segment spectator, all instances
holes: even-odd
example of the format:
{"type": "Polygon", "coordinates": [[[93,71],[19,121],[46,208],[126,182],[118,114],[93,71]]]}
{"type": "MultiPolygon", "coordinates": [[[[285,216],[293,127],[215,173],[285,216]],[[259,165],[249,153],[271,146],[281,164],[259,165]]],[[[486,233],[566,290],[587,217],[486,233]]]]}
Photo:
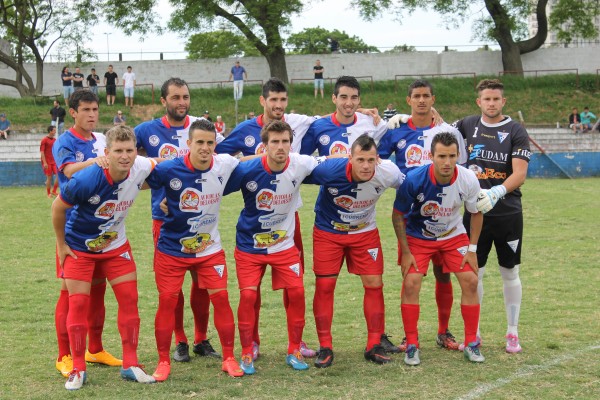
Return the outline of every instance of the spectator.
{"type": "Polygon", "coordinates": [[[324,68],[321,64],[319,60],[317,58],[315,66],[313,66],[314,76],[314,97],[317,98],[317,94],[319,88],[321,90],[320,91],[322,99],[324,98],[324,68]]]}
{"type": "Polygon", "coordinates": [[[236,101],[241,99],[243,94],[243,89],[244,79],[248,80],[247,73],[245,68],[241,66],[239,61],[236,61],[234,66],[231,69],[229,80],[231,81],[233,77],[234,91],[234,98],[236,101]]]}
{"type": "Polygon", "coordinates": [[[125,125],[126,123],[126,118],[123,114],[121,110],[118,110],[117,115],[114,117],[113,122],[113,123],[115,126],[120,125],[125,125]]]}
{"type": "Polygon", "coordinates": [[[212,119],[210,118],[210,114],[208,110],[205,110],[204,115],[203,113],[203,118],[211,122],[212,122],[212,119]]]}
{"type": "Polygon", "coordinates": [[[72,74],[73,88],[74,91],[83,89],[83,86],[84,76],[81,72],[80,67],[76,67],[76,71],[72,74]]]}
{"type": "Polygon", "coordinates": [[[127,71],[123,76],[124,93],[125,101],[125,106],[128,107],[133,108],[134,89],[136,85],[136,76],[134,72],[132,72],[132,67],[128,65],[127,71]]]}
{"type": "Polygon", "coordinates": [[[246,119],[247,120],[249,120],[255,118],[255,113],[254,111],[250,111],[247,116],[246,119]]]}
{"type": "Polygon", "coordinates": [[[98,84],[100,83],[100,79],[96,72],[95,68],[91,68],[91,72],[86,79],[88,84],[88,88],[94,93],[97,95],[98,93],[98,84]]]}
{"type": "Polygon", "coordinates": [[[383,119],[387,121],[388,120],[392,117],[397,114],[397,112],[392,103],[390,103],[389,105],[388,103],[386,110],[384,110],[383,117],[383,119]]]}
{"type": "Polygon", "coordinates": [[[51,198],[58,195],[57,191],[58,187],[58,173],[56,164],[52,152],[52,148],[56,140],[55,136],[56,132],[56,126],[49,126],[47,129],[48,135],[41,140],[40,147],[40,154],[43,171],[46,178],[45,184],[48,198],[51,198]],[[54,184],[52,192],[51,191],[52,178],[54,175],[54,184]]]}
{"type": "Polygon", "coordinates": [[[1,112],[0,117],[0,139],[2,139],[7,140],[10,133],[10,121],[6,119],[6,114],[1,112]]]}
{"type": "Polygon", "coordinates": [[[339,43],[336,39],[332,38],[329,38],[330,44],[331,53],[334,54],[338,54],[340,53],[339,48],[339,43]]]}
{"type": "Polygon", "coordinates": [[[583,130],[583,126],[581,122],[581,117],[579,113],[578,112],[577,108],[573,108],[572,110],[572,114],[569,115],[569,126],[573,131],[573,133],[577,133],[577,129],[579,129],[581,133],[583,130]]]}
{"type": "Polygon", "coordinates": [[[589,111],[589,107],[585,107],[583,112],[580,115],[581,123],[583,127],[583,132],[592,131],[593,129],[592,124],[592,120],[597,120],[597,118],[593,113],[589,111]]]}
{"type": "Polygon", "coordinates": [[[57,127],[57,134],[59,135],[64,132],[64,119],[66,115],[65,109],[61,107],[59,102],[55,99],[53,108],[49,112],[52,118],[51,125],[57,127]]]}
{"type": "Polygon", "coordinates": [[[217,119],[218,120],[214,123],[216,132],[219,134],[225,135],[224,134],[226,126],[222,120],[222,116],[219,115],[216,117],[217,119]]]}
{"type": "Polygon", "coordinates": [[[116,86],[118,83],[118,77],[117,73],[113,71],[113,66],[109,65],[107,71],[104,76],[104,84],[106,88],[106,98],[108,106],[114,105],[116,94],[116,86]]]}
{"type": "Polygon", "coordinates": [[[66,106],[69,107],[68,99],[73,92],[72,79],[73,79],[72,75],[69,71],[68,67],[65,66],[62,70],[61,73],[61,77],[63,89],[63,98],[64,96],[66,106]]]}

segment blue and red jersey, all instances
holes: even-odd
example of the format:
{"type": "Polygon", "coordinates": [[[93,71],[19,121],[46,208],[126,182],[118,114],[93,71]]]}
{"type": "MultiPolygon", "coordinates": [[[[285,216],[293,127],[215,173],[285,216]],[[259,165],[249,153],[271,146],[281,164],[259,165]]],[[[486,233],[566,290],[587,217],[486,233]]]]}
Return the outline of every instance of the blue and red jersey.
{"type": "Polygon", "coordinates": [[[58,169],[58,174],[59,184],[61,191],[69,180],[63,172],[63,169],[69,164],[86,161],[91,158],[95,158],[101,156],[105,156],[104,151],[106,147],[106,141],[103,134],[94,132],[90,140],[86,139],[78,133],[75,129],[71,128],[58,137],[52,148],[52,153],[58,169]]]}

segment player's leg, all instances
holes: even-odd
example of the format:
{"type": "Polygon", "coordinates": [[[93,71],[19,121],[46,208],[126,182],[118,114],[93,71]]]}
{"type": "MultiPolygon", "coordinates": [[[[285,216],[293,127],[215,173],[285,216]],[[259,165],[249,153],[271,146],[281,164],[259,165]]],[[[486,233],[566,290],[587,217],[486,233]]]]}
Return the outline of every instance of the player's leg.
{"type": "Polygon", "coordinates": [[[443,273],[442,264],[438,257],[434,256],[432,259],[434,275],[436,280],[435,285],[435,297],[438,310],[438,330],[436,340],[437,345],[443,348],[454,350],[458,350],[459,345],[456,341],[454,336],[449,329],[449,324],[453,303],[453,289],[449,273],[443,273]]]}
{"type": "Polygon", "coordinates": [[[318,91],[319,83],[319,82],[316,78],[314,81],[314,97],[316,100],[318,91]]]}
{"type": "Polygon", "coordinates": [[[54,179],[54,184],[52,190],[52,194],[53,196],[57,196],[58,195],[57,191],[59,182],[58,181],[58,175],[57,166],[54,164],[52,168],[53,168],[52,175],[53,173],[54,179]]]}
{"type": "MultiPolygon", "coordinates": [[[[58,350],[58,356],[55,362],[57,370],[65,377],[67,377],[73,368],[73,362],[70,349],[69,336],[67,328],[67,317],[69,309],[69,293],[65,283],[64,279],[61,279],[61,287],[59,296],[55,308],[55,326],[57,338],[58,350]]],[[[60,268],[57,260],[57,274],[62,275],[62,268],[60,268]]]]}
{"type": "MultiPolygon", "coordinates": [[[[260,342],[259,323],[261,306],[262,304],[261,287],[260,282],[257,287],[256,294],[256,299],[254,305],[254,312],[255,317],[253,330],[252,357],[254,361],[260,356],[260,342]]],[[[262,280],[266,271],[266,264],[262,269],[260,281],[262,280]]],[[[286,299],[284,290],[284,301],[286,299]]]]}
{"type": "Polygon", "coordinates": [[[455,274],[461,287],[461,312],[464,323],[464,350],[465,358],[473,362],[483,362],[485,359],[481,353],[479,344],[477,341],[477,329],[480,313],[480,308],[477,290],[478,278],[476,274],[472,271],[458,272],[455,274]]]}
{"type": "Polygon", "coordinates": [[[206,356],[220,358],[220,354],[217,353],[208,340],[207,335],[211,301],[207,290],[199,287],[197,273],[193,270],[190,271],[192,279],[190,294],[190,304],[194,317],[194,337],[193,352],[200,356],[206,356]]]}
{"type": "Polygon", "coordinates": [[[188,340],[184,328],[184,311],[185,301],[183,291],[180,289],[177,295],[177,301],[174,310],[174,340],[176,346],[172,356],[173,360],[179,362],[188,362],[190,361],[188,340]]]}
{"type": "Polygon", "coordinates": [[[51,188],[52,174],[47,172],[50,168],[50,166],[47,167],[49,168],[43,168],[46,178],[45,185],[47,193],[47,197],[52,198],[51,191],[50,193],[51,188]]]}

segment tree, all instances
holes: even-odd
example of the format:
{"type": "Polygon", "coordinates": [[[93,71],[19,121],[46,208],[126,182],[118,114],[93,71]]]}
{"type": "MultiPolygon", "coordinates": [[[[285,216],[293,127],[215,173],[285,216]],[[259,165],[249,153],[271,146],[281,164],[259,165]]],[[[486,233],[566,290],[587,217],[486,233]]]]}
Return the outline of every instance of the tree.
{"type": "Polygon", "coordinates": [[[0,0],[0,18],[3,22],[0,26],[0,34],[9,45],[5,48],[0,48],[0,62],[15,71],[15,79],[0,78],[0,85],[4,85],[14,87],[22,97],[42,93],[44,61],[53,46],[62,43],[80,43],[85,26],[89,23],[90,17],[74,6],[72,2],[64,0],[0,0]],[[36,68],[35,78],[24,67],[25,62],[35,62],[36,68]],[[76,15],[64,13],[64,9],[68,9],[76,15]]]}
{"type": "Polygon", "coordinates": [[[410,46],[406,44],[402,44],[404,45],[397,45],[390,49],[385,51],[385,53],[398,53],[411,52],[415,52],[416,50],[415,46],[410,46]]]}
{"type": "MultiPolygon", "coordinates": [[[[503,67],[505,71],[522,74],[523,70],[521,55],[537,50],[544,44],[548,31],[548,17],[546,13],[546,6],[549,0],[480,0],[476,2],[469,0],[353,0],[353,5],[359,8],[361,15],[368,20],[372,20],[385,11],[395,12],[400,17],[402,12],[412,13],[416,8],[431,8],[435,11],[447,16],[449,20],[457,24],[464,21],[471,16],[471,10],[474,4],[482,4],[487,13],[482,13],[482,17],[475,21],[473,27],[476,35],[482,38],[495,40],[501,48],[503,67]],[[533,13],[537,16],[538,31],[533,37],[527,38],[526,25],[527,17],[533,13]]],[[[571,23],[571,28],[567,31],[576,32],[584,37],[591,37],[598,32],[590,28],[594,17],[599,14],[598,0],[559,0],[555,8],[568,11],[560,21],[571,23]],[[577,12],[572,10],[584,8],[587,12],[577,12]]],[[[561,29],[564,35],[565,31],[561,29]]]]}
{"type": "Polygon", "coordinates": [[[184,49],[188,52],[188,58],[195,60],[205,58],[242,57],[243,56],[255,56],[259,55],[258,51],[251,45],[245,37],[233,33],[229,31],[222,30],[195,34],[189,37],[184,49]]]}
{"type": "Polygon", "coordinates": [[[356,36],[350,36],[344,31],[341,32],[337,30],[330,31],[320,27],[314,28],[306,28],[300,32],[290,35],[287,41],[288,46],[292,47],[292,53],[299,54],[326,54],[331,53],[330,46],[330,40],[334,38],[338,42],[340,51],[344,53],[369,53],[380,52],[376,47],[367,45],[363,40],[356,36]]]}

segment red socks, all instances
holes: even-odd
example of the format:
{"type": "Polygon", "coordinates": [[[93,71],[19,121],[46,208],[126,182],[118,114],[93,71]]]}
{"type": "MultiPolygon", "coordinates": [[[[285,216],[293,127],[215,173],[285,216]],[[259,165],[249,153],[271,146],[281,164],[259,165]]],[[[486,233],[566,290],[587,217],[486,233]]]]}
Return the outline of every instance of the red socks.
{"type": "Polygon", "coordinates": [[[178,302],[179,294],[164,294],[159,296],[159,301],[158,308],[155,319],[155,336],[160,363],[166,361],[170,363],[170,346],[176,319],[176,314],[175,310],[178,302]]]}
{"type": "Polygon", "coordinates": [[[93,354],[103,351],[102,336],[106,310],[104,301],[107,283],[105,282],[100,284],[91,286],[90,297],[90,302],[88,316],[88,351],[93,354]]]}
{"type": "Polygon", "coordinates": [[[316,285],[313,303],[313,310],[317,332],[321,348],[327,347],[332,349],[332,339],[331,330],[333,315],[334,297],[334,293],[337,281],[335,278],[328,278],[316,277],[316,285]]]}
{"type": "Polygon", "coordinates": [[[222,348],[223,360],[225,360],[230,357],[234,357],[234,345],[235,327],[233,313],[229,302],[227,290],[222,290],[212,294],[209,298],[213,305],[214,309],[213,318],[214,316],[214,323],[218,333],[222,348]]]}
{"type": "Polygon", "coordinates": [[[187,337],[185,333],[183,320],[185,299],[182,290],[180,290],[178,296],[176,305],[174,309],[174,325],[175,343],[177,344],[180,342],[188,343],[187,337]]]}
{"type": "Polygon", "coordinates": [[[252,346],[255,318],[255,306],[257,302],[257,290],[245,289],[240,291],[240,299],[237,313],[238,321],[238,327],[242,349],[242,354],[247,354],[252,353],[252,346]]]}
{"type": "Polygon", "coordinates": [[[69,308],[69,295],[67,290],[61,290],[55,309],[55,324],[58,346],[58,360],[60,361],[62,357],[70,354],[69,334],[67,328],[67,319],[69,308]]]}
{"type": "MultiPolygon", "coordinates": [[[[262,304],[261,297],[261,289],[260,284],[257,288],[256,293],[256,299],[254,305],[254,317],[255,315],[253,332],[252,337],[253,335],[253,341],[254,341],[258,344],[260,344],[259,328],[259,320],[261,305],[262,304]]],[[[284,291],[284,295],[285,297],[285,293],[284,291]]]]}
{"type": "Polygon", "coordinates": [[[479,320],[480,312],[480,305],[479,304],[475,305],[461,305],[461,311],[463,318],[464,322],[465,340],[464,342],[466,346],[470,343],[476,342],[476,337],[479,320]]]}
{"type": "Polygon", "coordinates": [[[140,322],[138,311],[138,299],[137,282],[132,280],[120,283],[112,286],[118,305],[118,314],[117,321],[123,349],[123,369],[138,365],[137,352],[140,322]]]}
{"type": "Polygon", "coordinates": [[[438,310],[438,334],[444,334],[448,328],[453,302],[453,290],[451,280],[447,283],[443,283],[436,280],[435,292],[435,296],[438,310]]]}
{"type": "Polygon", "coordinates": [[[199,288],[197,282],[192,281],[190,296],[190,303],[194,318],[194,325],[195,329],[194,338],[194,343],[197,344],[207,339],[207,333],[209,318],[211,300],[206,289],[199,288]]]}
{"type": "Polygon", "coordinates": [[[414,344],[418,346],[418,323],[420,311],[420,306],[417,304],[401,304],[401,312],[405,333],[407,340],[407,345],[414,344]]]}
{"type": "Polygon", "coordinates": [[[385,310],[382,286],[377,288],[369,287],[364,287],[363,309],[367,327],[368,335],[366,350],[368,351],[375,345],[380,343],[384,328],[385,320],[385,310]]]}
{"type": "Polygon", "coordinates": [[[296,350],[300,350],[300,343],[302,339],[303,330],[305,325],[305,293],[303,287],[294,287],[285,289],[286,290],[289,303],[286,309],[288,336],[288,354],[292,354],[296,350]]]}
{"type": "Polygon", "coordinates": [[[84,372],[86,369],[85,355],[88,326],[88,322],[87,318],[90,301],[90,296],[87,294],[74,294],[69,296],[69,309],[66,322],[71,348],[71,353],[73,360],[73,368],[84,372]]]}

